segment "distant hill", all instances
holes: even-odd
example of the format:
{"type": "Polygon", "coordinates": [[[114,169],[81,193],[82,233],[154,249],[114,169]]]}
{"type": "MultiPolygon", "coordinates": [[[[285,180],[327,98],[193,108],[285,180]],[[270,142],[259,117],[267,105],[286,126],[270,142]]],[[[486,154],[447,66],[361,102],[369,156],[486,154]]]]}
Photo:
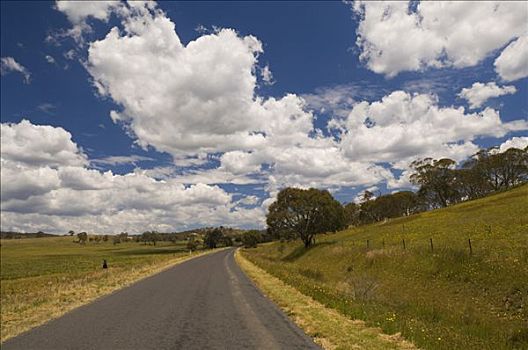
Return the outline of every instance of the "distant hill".
{"type": "Polygon", "coordinates": [[[34,238],[55,237],[57,237],[57,235],[46,233],[40,231],[35,233],[23,233],[17,232],[4,231],[0,232],[0,238],[3,239],[15,239],[34,238]]]}

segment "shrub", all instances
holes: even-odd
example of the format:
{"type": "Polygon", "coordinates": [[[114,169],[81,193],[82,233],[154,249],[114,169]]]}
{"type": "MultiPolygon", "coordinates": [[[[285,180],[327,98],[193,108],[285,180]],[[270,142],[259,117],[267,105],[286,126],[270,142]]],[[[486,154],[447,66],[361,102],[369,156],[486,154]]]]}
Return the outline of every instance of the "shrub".
{"type": "Polygon", "coordinates": [[[260,242],[261,236],[259,231],[253,230],[252,230],[245,232],[242,236],[242,242],[245,248],[253,248],[257,247],[258,243],[260,242]]]}

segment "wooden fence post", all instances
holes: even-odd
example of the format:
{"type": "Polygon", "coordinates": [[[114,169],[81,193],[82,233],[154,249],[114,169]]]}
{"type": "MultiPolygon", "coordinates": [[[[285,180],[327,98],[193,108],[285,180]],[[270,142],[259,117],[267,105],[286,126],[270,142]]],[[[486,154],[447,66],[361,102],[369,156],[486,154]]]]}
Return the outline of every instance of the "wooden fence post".
{"type": "Polygon", "coordinates": [[[405,239],[402,239],[403,248],[405,251],[406,248],[405,239]]]}
{"type": "Polygon", "coordinates": [[[369,249],[369,240],[367,239],[366,241],[367,249],[369,249]]]}
{"type": "Polygon", "coordinates": [[[470,254],[471,255],[473,254],[471,240],[469,237],[468,239],[470,254]]]}
{"type": "Polygon", "coordinates": [[[430,243],[431,251],[433,252],[434,251],[433,242],[432,238],[430,238],[430,243]]]}

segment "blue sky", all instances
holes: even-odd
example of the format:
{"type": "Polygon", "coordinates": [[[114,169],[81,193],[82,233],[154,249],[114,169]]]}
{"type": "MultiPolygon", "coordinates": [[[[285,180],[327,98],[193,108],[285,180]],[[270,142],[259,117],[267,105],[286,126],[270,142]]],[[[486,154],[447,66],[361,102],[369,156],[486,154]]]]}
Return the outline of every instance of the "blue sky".
{"type": "Polygon", "coordinates": [[[383,193],[409,188],[410,161],[423,157],[450,157],[461,162],[481,147],[522,147],[528,144],[528,43],[526,3],[434,3],[411,6],[407,3],[279,2],[163,2],[132,6],[123,2],[107,3],[1,2],[2,229],[60,232],[72,229],[107,233],[153,229],[166,231],[218,224],[245,227],[263,227],[266,209],[280,189],[289,186],[328,188],[341,202],[350,202],[367,188],[383,193]]]}

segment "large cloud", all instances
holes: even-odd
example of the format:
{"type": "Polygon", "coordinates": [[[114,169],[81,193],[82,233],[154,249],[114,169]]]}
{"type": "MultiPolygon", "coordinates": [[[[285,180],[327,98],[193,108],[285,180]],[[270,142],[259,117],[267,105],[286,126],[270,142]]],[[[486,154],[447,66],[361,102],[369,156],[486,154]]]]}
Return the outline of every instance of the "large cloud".
{"type": "Polygon", "coordinates": [[[141,172],[120,175],[87,168],[87,160],[78,147],[71,139],[71,135],[62,128],[47,126],[36,126],[25,120],[17,124],[2,124],[1,170],[1,223],[3,229],[29,230],[44,229],[54,232],[61,232],[70,227],[76,230],[86,230],[111,233],[124,229],[134,232],[140,232],[150,227],[177,229],[190,226],[221,223],[251,226],[262,224],[262,208],[249,209],[237,206],[231,195],[219,187],[200,183],[185,185],[177,179],[157,180],[141,172]],[[137,219],[128,221],[132,217],[137,219]]]}
{"type": "Polygon", "coordinates": [[[528,6],[526,2],[468,2],[421,1],[413,11],[413,4],[408,2],[379,2],[355,1],[353,8],[360,18],[357,43],[361,50],[360,57],[372,71],[391,77],[403,71],[417,71],[429,67],[453,66],[458,68],[476,65],[496,50],[501,48],[512,40],[527,34],[528,6]]]}
{"type": "MultiPolygon", "coordinates": [[[[329,154],[339,155],[340,151],[330,139],[315,136],[312,113],[307,110],[304,100],[292,93],[279,98],[264,98],[256,95],[257,77],[257,55],[262,52],[262,44],[253,36],[240,36],[232,29],[222,29],[212,34],[204,35],[186,45],[182,44],[171,21],[160,10],[131,10],[131,15],[123,20],[122,29],[113,28],[105,38],[90,45],[88,68],[101,94],[109,96],[124,109],[111,115],[114,120],[124,122],[142,146],[150,146],[178,157],[206,152],[226,152],[221,158],[221,168],[196,172],[186,175],[186,180],[247,182],[248,178],[240,175],[259,171],[263,164],[269,164],[275,177],[282,179],[281,185],[294,183],[327,184],[327,179],[351,165],[345,162],[329,161],[329,154]],[[295,168],[298,174],[294,182],[285,174],[295,168]],[[310,164],[300,165],[300,159],[310,160],[310,164]],[[318,180],[312,175],[318,171],[322,178],[318,180]]],[[[339,183],[355,184],[363,181],[372,182],[351,170],[339,183]]],[[[362,171],[369,168],[369,164],[362,164],[362,171]]]]}
{"type": "Polygon", "coordinates": [[[494,63],[496,71],[503,80],[508,81],[512,81],[528,77],[528,35],[521,37],[507,46],[494,63]]]}
{"type": "Polygon", "coordinates": [[[2,159],[18,162],[30,166],[39,166],[44,165],[54,167],[65,165],[74,165],[78,166],[87,164],[87,160],[85,155],[73,141],[70,133],[63,129],[45,125],[34,125],[26,119],[17,124],[11,123],[1,123],[1,149],[2,159]]]}
{"type": "Polygon", "coordinates": [[[149,145],[176,156],[182,153],[215,152],[233,150],[250,150],[260,147],[267,142],[267,136],[297,130],[304,132],[311,127],[311,116],[302,109],[303,101],[296,96],[290,95],[278,100],[273,99],[265,100],[255,95],[257,58],[262,49],[261,42],[252,36],[239,36],[234,30],[224,29],[212,34],[204,35],[186,45],[182,44],[175,30],[174,23],[158,10],[130,10],[132,14],[123,20],[122,29],[113,28],[104,39],[91,43],[88,58],[88,68],[101,94],[110,96],[124,110],[111,112],[113,120],[126,122],[142,147],[149,145]],[[299,130],[300,123],[305,123],[299,130]]]}
{"type": "Polygon", "coordinates": [[[425,156],[449,156],[457,160],[461,160],[475,152],[479,148],[471,141],[481,136],[501,137],[511,131],[528,130],[528,122],[520,120],[511,122],[502,122],[497,111],[487,108],[479,113],[466,113],[463,107],[440,107],[436,96],[423,94],[412,94],[402,91],[396,91],[373,103],[363,102],[356,104],[346,119],[334,121],[333,125],[343,128],[341,145],[346,155],[352,159],[395,163],[404,168],[406,163],[416,157],[425,156]]]}

